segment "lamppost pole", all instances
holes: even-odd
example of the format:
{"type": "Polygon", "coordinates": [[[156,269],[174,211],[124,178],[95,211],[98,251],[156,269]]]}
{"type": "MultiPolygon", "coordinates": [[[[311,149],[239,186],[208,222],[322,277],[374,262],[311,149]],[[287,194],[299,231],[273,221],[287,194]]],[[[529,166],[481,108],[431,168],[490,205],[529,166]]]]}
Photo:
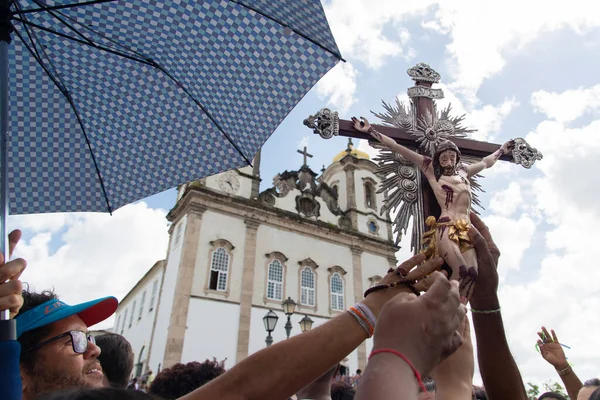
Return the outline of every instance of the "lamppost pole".
{"type": "Polygon", "coordinates": [[[266,342],[266,346],[268,347],[273,344],[273,339],[271,335],[271,331],[270,333],[269,331],[265,341],[266,342]]]}
{"type": "Polygon", "coordinates": [[[284,300],[282,303],[283,310],[287,317],[287,321],[285,325],[286,334],[287,338],[289,338],[291,333],[292,328],[291,319],[291,315],[294,313],[296,305],[295,301],[288,297],[288,299],[284,300]]]}

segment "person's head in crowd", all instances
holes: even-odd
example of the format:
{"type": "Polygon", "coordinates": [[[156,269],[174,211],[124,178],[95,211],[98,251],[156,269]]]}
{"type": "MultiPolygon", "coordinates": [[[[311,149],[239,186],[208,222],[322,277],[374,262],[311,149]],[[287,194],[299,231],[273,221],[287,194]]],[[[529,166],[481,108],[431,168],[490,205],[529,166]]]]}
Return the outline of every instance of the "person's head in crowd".
{"type": "Polygon", "coordinates": [[[592,393],[599,387],[600,387],[600,379],[596,378],[592,378],[584,382],[583,386],[580,390],[577,397],[577,400],[589,400],[592,393]]]}
{"type": "Polygon", "coordinates": [[[116,310],[118,303],[114,297],[108,297],[76,305],[70,306],[59,300],[53,292],[49,291],[38,293],[25,290],[21,293],[23,297],[23,305],[16,317],[17,325],[17,338],[21,346],[20,362],[23,390],[23,400],[30,400],[42,394],[71,388],[102,387],[104,374],[97,358],[101,351],[88,331],[89,327],[108,318],[116,310]]]}
{"type": "Polygon", "coordinates": [[[592,393],[588,400],[600,400],[600,387],[597,387],[592,393]]]}
{"type": "Polygon", "coordinates": [[[567,398],[563,395],[559,393],[555,392],[546,392],[539,396],[538,400],[567,400],[567,398]]]}
{"type": "Polygon", "coordinates": [[[149,388],[149,392],[166,400],[179,398],[191,392],[212,380],[225,373],[224,361],[211,360],[207,360],[201,363],[197,362],[190,362],[186,364],[179,363],[170,368],[167,368],[158,373],[149,388]]]}
{"type": "Polygon", "coordinates": [[[336,381],[331,384],[331,400],[353,400],[355,395],[355,391],[353,387],[348,383],[344,381],[336,381]]]}
{"type": "Polygon", "coordinates": [[[73,389],[65,391],[61,391],[55,392],[36,398],[36,400],[104,400],[108,399],[115,400],[162,400],[152,395],[141,391],[135,391],[118,388],[100,388],[98,389],[73,389]]]}
{"type": "Polygon", "coordinates": [[[483,387],[475,386],[473,388],[473,399],[476,400],[488,400],[487,394],[484,388],[483,387]]]}
{"type": "Polygon", "coordinates": [[[117,388],[127,388],[129,378],[133,369],[134,359],[134,354],[130,343],[121,335],[113,333],[96,336],[96,345],[102,350],[98,357],[104,373],[104,386],[109,386],[117,388]]]}
{"type": "Polygon", "coordinates": [[[362,372],[362,371],[361,369],[357,369],[356,371],[356,375],[359,376],[361,376],[362,372]]]}
{"type": "Polygon", "coordinates": [[[418,399],[421,400],[434,400],[436,395],[437,388],[434,380],[430,377],[426,377],[423,381],[424,386],[426,390],[424,393],[420,388],[419,391],[419,395],[418,399]]]}

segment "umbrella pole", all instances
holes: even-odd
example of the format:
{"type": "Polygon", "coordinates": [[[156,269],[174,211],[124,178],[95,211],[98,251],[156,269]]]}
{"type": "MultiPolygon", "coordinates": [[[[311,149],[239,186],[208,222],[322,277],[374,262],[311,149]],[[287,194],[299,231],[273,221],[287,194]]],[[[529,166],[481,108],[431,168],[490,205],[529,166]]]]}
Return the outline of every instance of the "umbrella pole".
{"type": "MultiPolygon", "coordinates": [[[[8,148],[7,143],[8,139],[7,135],[8,127],[8,49],[9,43],[0,39],[0,210],[1,214],[0,229],[0,250],[4,256],[5,263],[9,261],[9,253],[8,238],[6,229],[8,213],[8,148]]],[[[9,311],[6,310],[0,313],[0,320],[9,320],[9,311]]]]}

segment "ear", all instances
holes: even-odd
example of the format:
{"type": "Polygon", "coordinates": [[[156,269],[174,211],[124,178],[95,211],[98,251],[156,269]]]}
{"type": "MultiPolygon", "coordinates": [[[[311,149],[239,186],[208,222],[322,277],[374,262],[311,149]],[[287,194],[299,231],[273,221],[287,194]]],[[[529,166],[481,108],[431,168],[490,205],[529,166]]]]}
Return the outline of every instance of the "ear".
{"type": "Polygon", "coordinates": [[[27,399],[26,393],[28,392],[28,389],[31,385],[31,379],[29,375],[27,374],[26,369],[21,366],[20,370],[22,385],[23,399],[27,399]]]}

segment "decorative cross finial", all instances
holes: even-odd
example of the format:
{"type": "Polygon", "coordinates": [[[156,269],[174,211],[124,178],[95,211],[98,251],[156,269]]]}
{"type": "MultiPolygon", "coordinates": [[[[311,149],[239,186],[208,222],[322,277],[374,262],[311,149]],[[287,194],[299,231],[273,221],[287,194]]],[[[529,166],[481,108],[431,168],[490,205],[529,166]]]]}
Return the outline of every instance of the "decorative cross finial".
{"type": "Polygon", "coordinates": [[[314,156],[307,152],[307,148],[305,145],[303,151],[297,150],[298,153],[303,154],[303,166],[308,166],[307,163],[307,157],[313,158],[312,157],[314,156]]]}
{"type": "Polygon", "coordinates": [[[327,170],[326,169],[324,164],[321,170],[322,174],[323,173],[327,170]]]}
{"type": "Polygon", "coordinates": [[[353,143],[351,138],[349,136],[348,141],[348,143],[346,151],[347,154],[351,154],[353,146],[353,143]]]}

